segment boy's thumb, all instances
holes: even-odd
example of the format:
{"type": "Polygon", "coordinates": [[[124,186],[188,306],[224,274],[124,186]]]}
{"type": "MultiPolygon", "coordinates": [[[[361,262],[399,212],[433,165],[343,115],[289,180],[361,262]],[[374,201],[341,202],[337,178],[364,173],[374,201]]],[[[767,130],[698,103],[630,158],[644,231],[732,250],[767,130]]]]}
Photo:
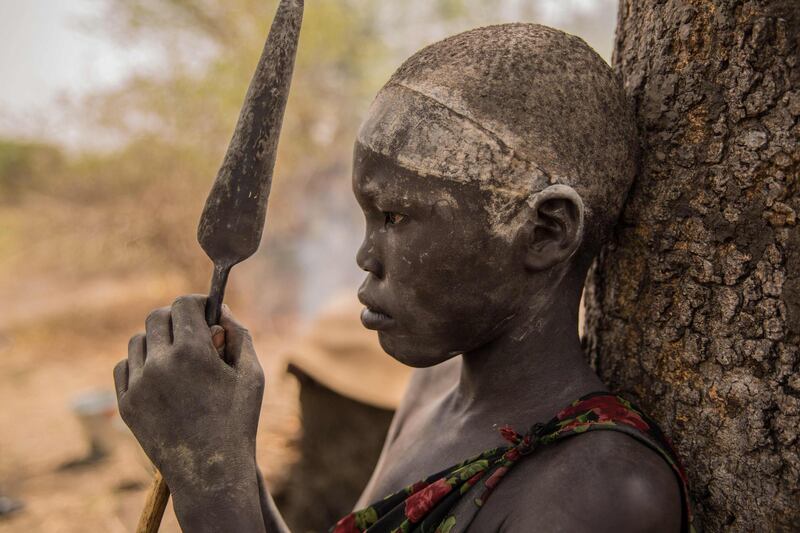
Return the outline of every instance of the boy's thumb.
{"type": "Polygon", "coordinates": [[[210,329],[211,336],[212,342],[220,357],[223,357],[225,352],[225,331],[223,327],[219,325],[213,325],[210,329]]]}

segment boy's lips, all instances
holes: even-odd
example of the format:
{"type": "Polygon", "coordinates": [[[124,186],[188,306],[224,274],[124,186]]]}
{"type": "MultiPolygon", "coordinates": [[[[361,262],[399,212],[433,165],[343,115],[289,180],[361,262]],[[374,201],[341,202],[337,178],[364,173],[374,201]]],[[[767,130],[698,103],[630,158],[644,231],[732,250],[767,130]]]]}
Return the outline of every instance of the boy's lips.
{"type": "Polygon", "coordinates": [[[369,307],[366,307],[362,310],[361,317],[362,324],[368,329],[379,330],[388,328],[393,322],[392,317],[369,307]]]}
{"type": "Polygon", "coordinates": [[[359,301],[366,307],[362,310],[361,317],[362,324],[368,329],[378,330],[379,329],[385,329],[393,323],[393,318],[382,309],[373,303],[361,293],[359,293],[359,301]]]}

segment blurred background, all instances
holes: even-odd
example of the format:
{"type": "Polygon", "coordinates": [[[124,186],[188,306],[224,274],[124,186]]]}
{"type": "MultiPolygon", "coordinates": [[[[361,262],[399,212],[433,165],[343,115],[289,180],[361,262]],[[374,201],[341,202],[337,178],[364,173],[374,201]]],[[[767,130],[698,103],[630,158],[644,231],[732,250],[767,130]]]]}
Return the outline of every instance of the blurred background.
{"type": "MultiPolygon", "coordinates": [[[[140,329],[150,309],[168,304],[178,295],[207,289],[211,266],[196,242],[196,224],[205,198],[224,153],[275,8],[274,0],[0,0],[0,363],[0,532],[132,532],[149,482],[148,463],[115,415],[111,367],[126,354],[127,339],[140,329]]],[[[426,44],[465,29],[498,22],[529,21],[551,25],[580,36],[609,60],[616,17],[616,0],[309,0],[283,129],[264,238],[258,254],[234,270],[226,301],[253,333],[268,380],[259,438],[259,459],[268,481],[284,505],[297,486],[297,461],[312,448],[302,445],[301,414],[316,402],[299,400],[305,382],[324,381],[317,370],[334,361],[310,346],[332,322],[317,318],[343,292],[353,294],[362,276],[353,261],[364,223],[349,188],[352,140],[374,94],[403,59],[426,44]]],[[[381,411],[374,415],[387,423],[396,398],[349,391],[346,378],[329,388],[381,411]]],[[[168,509],[162,531],[179,530],[168,509]]],[[[396,368],[393,388],[406,376],[396,368]]],[[[349,312],[348,319],[357,324],[357,312],[349,312]]]]}

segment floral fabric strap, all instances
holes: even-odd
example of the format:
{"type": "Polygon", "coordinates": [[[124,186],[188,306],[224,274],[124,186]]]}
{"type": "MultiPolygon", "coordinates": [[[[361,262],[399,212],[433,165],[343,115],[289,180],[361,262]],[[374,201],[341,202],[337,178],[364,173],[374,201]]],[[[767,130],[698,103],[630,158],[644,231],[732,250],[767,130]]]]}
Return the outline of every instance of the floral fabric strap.
{"type": "Polygon", "coordinates": [[[546,446],[568,437],[595,430],[610,430],[624,432],[648,446],[662,456],[673,469],[681,489],[682,499],[682,533],[694,533],[686,474],[670,442],[655,423],[633,404],[621,397],[605,392],[595,392],[578,399],[561,411],[547,423],[535,425],[523,436],[507,426],[501,429],[501,434],[511,445],[491,449],[426,478],[360,510],[349,514],[328,530],[332,533],[460,533],[466,530],[494,489],[518,462],[541,446],[546,446]]]}

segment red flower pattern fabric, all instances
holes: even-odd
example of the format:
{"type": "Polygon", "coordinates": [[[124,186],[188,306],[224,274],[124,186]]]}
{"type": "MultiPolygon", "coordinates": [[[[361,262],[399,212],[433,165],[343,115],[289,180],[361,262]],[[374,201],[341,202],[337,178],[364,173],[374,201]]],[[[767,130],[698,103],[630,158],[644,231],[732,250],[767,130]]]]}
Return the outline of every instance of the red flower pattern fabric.
{"type": "Polygon", "coordinates": [[[576,415],[590,411],[596,414],[598,418],[597,422],[602,423],[606,422],[617,423],[622,423],[630,425],[641,431],[647,431],[650,429],[648,424],[643,420],[641,416],[629,407],[622,404],[617,396],[608,396],[602,395],[581,402],[577,402],[561,411],[556,417],[561,420],[577,417],[576,415]]]}
{"type": "Polygon", "coordinates": [[[562,439],[589,431],[610,430],[624,432],[642,442],[660,454],[674,470],[683,497],[682,532],[693,533],[691,506],[686,474],[670,442],[654,422],[627,399],[605,392],[596,392],[585,396],[569,405],[548,422],[534,425],[528,433],[521,435],[508,426],[501,428],[500,434],[511,446],[494,448],[426,478],[363,509],[347,515],[328,531],[335,533],[464,533],[492,492],[514,465],[543,446],[552,445],[562,439]]]}
{"type": "Polygon", "coordinates": [[[361,530],[356,527],[356,522],[355,513],[352,513],[339,520],[332,530],[335,533],[360,533],[361,530]]]}
{"type": "Polygon", "coordinates": [[[423,489],[409,496],[405,503],[405,513],[410,522],[415,523],[421,521],[441,498],[450,492],[453,488],[448,484],[446,479],[442,478],[433,483],[423,489]]]}

